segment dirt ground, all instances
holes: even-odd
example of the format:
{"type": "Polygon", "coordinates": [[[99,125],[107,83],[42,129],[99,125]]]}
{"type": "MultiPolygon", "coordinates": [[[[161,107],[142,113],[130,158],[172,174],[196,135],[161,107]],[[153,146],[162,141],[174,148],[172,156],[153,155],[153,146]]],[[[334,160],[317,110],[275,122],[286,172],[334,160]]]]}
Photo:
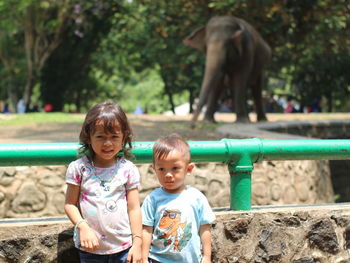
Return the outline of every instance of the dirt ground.
{"type": "MultiPolygon", "coordinates": [[[[178,133],[188,140],[195,140],[199,141],[212,140],[218,140],[222,138],[222,135],[215,132],[215,128],[224,123],[233,123],[236,115],[228,113],[229,114],[216,114],[215,117],[218,123],[214,124],[199,121],[196,129],[189,129],[190,115],[182,116],[148,115],[128,115],[130,123],[134,132],[134,141],[154,141],[159,137],[174,132],[178,133]]],[[[0,143],[23,143],[46,142],[77,142],[81,125],[81,123],[48,123],[44,124],[30,124],[17,126],[9,125],[4,125],[0,126],[0,143]]],[[[350,119],[350,113],[335,113],[331,114],[323,113],[318,113],[314,114],[268,114],[267,117],[270,122],[281,121],[312,120],[343,119],[350,119]]],[[[251,120],[256,121],[255,114],[250,115],[251,120]]],[[[83,121],[84,115],[76,115],[83,121]]]]}

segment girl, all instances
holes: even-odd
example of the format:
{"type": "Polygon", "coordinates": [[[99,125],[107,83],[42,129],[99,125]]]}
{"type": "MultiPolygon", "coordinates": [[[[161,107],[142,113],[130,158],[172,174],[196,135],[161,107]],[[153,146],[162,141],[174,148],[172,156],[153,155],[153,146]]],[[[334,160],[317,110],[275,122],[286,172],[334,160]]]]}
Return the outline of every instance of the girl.
{"type": "Polygon", "coordinates": [[[65,206],[65,212],[74,225],[74,244],[79,249],[80,262],[141,262],[142,227],[138,187],[140,183],[140,175],[135,165],[126,159],[130,155],[132,132],[125,113],[120,106],[110,102],[103,102],[92,107],[87,114],[80,133],[81,153],[85,153],[84,157],[72,162],[67,169],[66,180],[67,186],[65,206]]]}

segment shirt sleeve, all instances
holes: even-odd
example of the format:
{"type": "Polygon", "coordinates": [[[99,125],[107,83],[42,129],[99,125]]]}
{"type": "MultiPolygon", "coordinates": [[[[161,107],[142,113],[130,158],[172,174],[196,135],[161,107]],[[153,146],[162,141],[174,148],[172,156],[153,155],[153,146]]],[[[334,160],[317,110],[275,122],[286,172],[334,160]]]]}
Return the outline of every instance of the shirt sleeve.
{"type": "Polygon", "coordinates": [[[66,173],[66,183],[76,185],[81,185],[82,177],[82,171],[79,170],[77,165],[76,162],[71,162],[68,167],[66,173]]]}
{"type": "Polygon", "coordinates": [[[144,200],[142,206],[141,205],[142,217],[142,224],[148,226],[154,226],[155,224],[155,207],[152,201],[152,199],[150,195],[148,195],[144,200]]]}
{"type": "Polygon", "coordinates": [[[213,222],[216,218],[214,213],[212,210],[206,197],[202,194],[201,207],[200,212],[201,210],[200,219],[201,217],[200,224],[200,225],[209,224],[213,222]]]}
{"type": "Polygon", "coordinates": [[[126,189],[128,190],[136,188],[140,185],[140,174],[138,168],[133,164],[131,164],[129,169],[128,170],[128,174],[127,178],[126,189]]]}

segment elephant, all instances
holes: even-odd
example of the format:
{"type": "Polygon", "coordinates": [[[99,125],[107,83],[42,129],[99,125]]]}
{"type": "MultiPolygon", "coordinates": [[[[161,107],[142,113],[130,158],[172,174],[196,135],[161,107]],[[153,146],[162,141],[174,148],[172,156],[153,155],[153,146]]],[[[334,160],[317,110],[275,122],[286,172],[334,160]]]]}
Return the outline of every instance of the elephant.
{"type": "Polygon", "coordinates": [[[269,46],[259,33],[247,22],[242,19],[232,16],[215,16],[209,20],[205,27],[201,27],[193,32],[183,40],[184,44],[194,48],[206,54],[205,69],[198,102],[191,121],[191,126],[194,127],[202,108],[206,105],[207,109],[205,114],[204,119],[215,123],[214,115],[217,106],[217,102],[226,85],[229,89],[236,113],[236,122],[246,123],[250,122],[247,104],[248,90],[250,88],[253,99],[258,122],[267,120],[263,109],[262,94],[262,89],[264,82],[264,71],[270,60],[271,56],[271,50],[269,46]]]}

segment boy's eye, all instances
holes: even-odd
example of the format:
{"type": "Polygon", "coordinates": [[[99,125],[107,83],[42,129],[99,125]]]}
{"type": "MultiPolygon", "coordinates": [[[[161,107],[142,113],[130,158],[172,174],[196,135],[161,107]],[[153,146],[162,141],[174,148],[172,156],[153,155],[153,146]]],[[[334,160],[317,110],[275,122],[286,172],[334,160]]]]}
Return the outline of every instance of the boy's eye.
{"type": "Polygon", "coordinates": [[[164,171],[164,168],[158,168],[159,171],[164,171]]]}

